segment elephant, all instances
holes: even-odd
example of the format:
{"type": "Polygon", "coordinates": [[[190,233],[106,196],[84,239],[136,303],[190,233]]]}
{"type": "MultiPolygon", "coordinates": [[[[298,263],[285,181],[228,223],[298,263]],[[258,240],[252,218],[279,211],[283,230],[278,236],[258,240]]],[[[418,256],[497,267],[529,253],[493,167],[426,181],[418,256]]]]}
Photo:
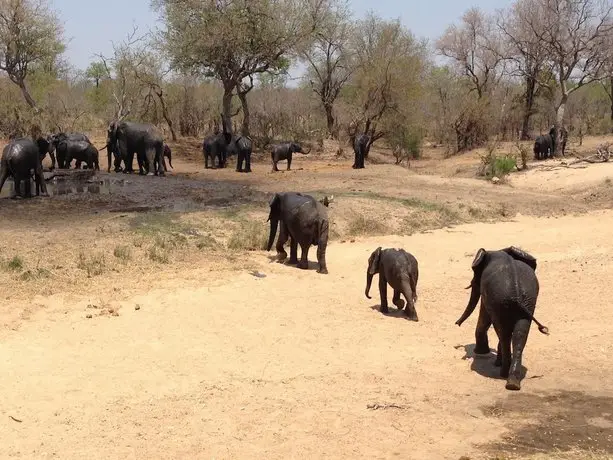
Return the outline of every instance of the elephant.
{"type": "Polygon", "coordinates": [[[364,169],[364,162],[368,155],[370,147],[370,137],[366,134],[362,134],[355,137],[353,144],[354,152],[355,156],[354,163],[352,168],[357,169],[364,169]]]}
{"type": "MultiPolygon", "coordinates": [[[[209,169],[209,159],[211,162],[211,167],[215,169],[215,158],[218,157],[218,164],[219,168],[226,168],[228,149],[233,140],[233,137],[231,133],[227,128],[225,122],[222,122],[223,128],[222,133],[214,134],[204,139],[203,144],[203,154],[205,162],[205,169],[209,169]]],[[[221,119],[224,120],[223,114],[221,119]]]]}
{"type": "Polygon", "coordinates": [[[11,140],[8,145],[4,148],[0,162],[0,192],[9,175],[13,177],[16,194],[21,196],[21,181],[25,181],[25,197],[32,197],[31,184],[31,176],[33,170],[36,187],[36,195],[39,196],[41,191],[43,196],[49,196],[44,178],[42,164],[42,160],[49,151],[49,141],[41,136],[35,143],[32,139],[26,138],[20,138],[11,140]]]}
{"type": "Polygon", "coordinates": [[[51,157],[53,165],[52,167],[55,168],[55,158],[53,152],[55,152],[57,159],[57,168],[65,168],[65,162],[66,148],[59,150],[59,146],[63,143],[67,143],[69,147],[71,142],[84,142],[91,144],[90,140],[85,134],[73,132],[69,133],[61,132],[49,136],[48,141],[50,142],[49,153],[51,157]]]}
{"type": "Polygon", "coordinates": [[[111,164],[111,156],[115,155],[114,165],[117,172],[120,161],[124,162],[123,173],[133,173],[133,159],[136,152],[140,175],[153,174],[164,177],[163,158],[163,138],[152,124],[121,121],[114,121],[109,126],[107,136],[107,145],[108,167],[106,171],[110,172],[111,164]]]}
{"type": "MultiPolygon", "coordinates": [[[[164,157],[168,158],[168,162],[171,169],[173,169],[172,162],[172,152],[168,144],[164,143],[164,147],[163,154],[164,157]]],[[[165,163],[165,160],[164,163],[164,169],[167,170],[165,163]]]]}
{"type": "Polygon", "coordinates": [[[300,144],[295,142],[283,142],[278,144],[274,144],[271,151],[272,167],[272,172],[279,171],[276,164],[280,161],[287,160],[287,168],[288,172],[291,168],[293,153],[301,153],[305,155],[309,154],[311,150],[305,152],[300,144]]]}
{"type": "MultiPolygon", "coordinates": [[[[172,153],[170,147],[164,142],[164,146],[163,157],[164,158],[163,165],[164,171],[167,172],[168,170],[166,164],[165,158],[167,157],[169,162],[170,167],[173,168],[171,163],[172,153]]],[[[150,173],[146,162],[140,162],[139,165],[139,170],[143,170],[146,174],[150,173]]],[[[154,170],[158,170],[158,162],[156,159],[154,162],[154,170]]]]}
{"type": "Polygon", "coordinates": [[[88,168],[99,170],[99,153],[97,148],[92,144],[83,140],[79,141],[67,140],[59,143],[57,149],[58,163],[62,169],[63,168],[69,169],[74,158],[76,162],[75,168],[80,169],[82,162],[86,163],[88,168]]]}
{"type": "Polygon", "coordinates": [[[366,289],[365,294],[367,298],[371,299],[369,293],[374,274],[379,274],[379,287],[381,304],[380,311],[385,314],[389,313],[387,299],[387,283],[394,289],[393,302],[400,311],[405,307],[405,303],[401,298],[401,294],[406,298],[406,304],[405,315],[411,320],[417,322],[418,318],[415,305],[417,299],[418,263],[415,257],[403,249],[383,249],[379,246],[371,255],[368,260],[366,289]]]}
{"type": "Polygon", "coordinates": [[[232,136],[232,140],[227,150],[228,156],[236,154],[237,156],[236,172],[243,172],[248,173],[252,172],[251,167],[252,142],[251,138],[244,136],[232,136]],[[243,167],[243,162],[244,164],[244,170],[243,167]]]}
{"type": "Polygon", "coordinates": [[[328,274],[325,256],[329,234],[329,222],[326,206],[311,196],[292,192],[276,193],[269,203],[270,211],[268,221],[270,221],[270,233],[266,251],[271,250],[276,235],[279,222],[281,222],[281,228],[276,247],[279,260],[283,260],[288,256],[284,249],[284,245],[290,238],[290,264],[297,264],[299,269],[308,269],[308,252],[311,245],[317,245],[317,256],[319,267],[317,272],[321,274],[328,274]],[[297,245],[301,245],[301,261],[297,259],[297,245]]]}
{"type": "MultiPolygon", "coordinates": [[[[557,131],[555,127],[552,127],[547,135],[538,136],[535,141],[534,148],[534,158],[537,160],[541,160],[554,157],[556,150],[557,131]]],[[[568,137],[568,132],[563,126],[560,130],[560,139],[561,155],[565,157],[565,150],[568,137]]]]}
{"type": "Polygon", "coordinates": [[[539,291],[539,284],[536,274],[537,261],[532,255],[514,246],[495,251],[487,251],[483,248],[479,249],[472,263],[474,275],[470,285],[466,289],[472,288],[470,299],[465,311],[456,323],[459,327],[472,313],[481,297],[481,305],[475,335],[476,339],[475,354],[489,354],[490,350],[487,333],[490,326],[493,325],[499,339],[497,356],[495,366],[501,367],[500,376],[507,379],[506,390],[521,390],[521,380],[522,356],[532,321],[536,323],[541,333],[549,335],[549,330],[533,317],[539,291]]]}

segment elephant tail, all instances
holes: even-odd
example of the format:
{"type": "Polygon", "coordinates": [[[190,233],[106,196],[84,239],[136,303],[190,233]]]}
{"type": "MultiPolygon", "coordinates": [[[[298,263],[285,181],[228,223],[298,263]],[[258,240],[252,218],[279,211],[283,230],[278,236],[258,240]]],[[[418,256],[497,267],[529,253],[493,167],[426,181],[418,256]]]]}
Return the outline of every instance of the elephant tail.
{"type": "Polygon", "coordinates": [[[519,304],[519,308],[528,316],[531,321],[536,322],[534,323],[538,326],[539,332],[540,332],[545,335],[550,335],[549,328],[540,323],[533,315],[523,304],[519,304]]]}

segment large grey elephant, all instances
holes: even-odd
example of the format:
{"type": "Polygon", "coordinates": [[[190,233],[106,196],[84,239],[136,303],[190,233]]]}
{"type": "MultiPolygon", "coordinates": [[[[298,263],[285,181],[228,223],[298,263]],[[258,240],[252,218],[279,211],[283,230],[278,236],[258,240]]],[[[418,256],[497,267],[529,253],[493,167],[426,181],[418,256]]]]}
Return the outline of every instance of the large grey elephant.
{"type": "Polygon", "coordinates": [[[270,207],[269,219],[270,223],[270,233],[267,248],[269,252],[274,242],[279,224],[281,224],[280,234],[276,245],[276,249],[280,260],[284,260],[288,256],[284,249],[284,245],[290,238],[290,264],[297,264],[299,269],[308,269],[308,252],[311,245],[317,245],[317,257],[319,265],[318,273],[324,274],[328,273],[325,256],[329,233],[329,224],[326,206],[309,195],[304,195],[300,193],[289,192],[287,193],[276,193],[269,203],[270,207]],[[297,258],[297,248],[300,244],[302,253],[300,263],[297,258]]]}
{"type": "Polygon", "coordinates": [[[134,173],[133,164],[134,154],[136,154],[139,167],[139,174],[153,174],[164,177],[163,138],[154,125],[141,123],[121,121],[111,123],[108,129],[107,140],[108,171],[110,172],[111,164],[111,157],[116,153],[115,168],[117,172],[120,161],[124,163],[123,173],[134,173]]]}
{"type": "Polygon", "coordinates": [[[459,327],[473,312],[481,297],[481,305],[475,335],[476,341],[475,354],[489,354],[490,350],[487,333],[492,323],[499,339],[495,366],[501,366],[501,377],[507,378],[506,388],[510,390],[519,390],[521,386],[521,377],[522,358],[532,320],[537,324],[541,333],[548,334],[549,330],[534,318],[534,312],[539,291],[539,283],[535,272],[537,264],[535,257],[520,249],[512,246],[498,251],[487,251],[482,248],[478,251],[472,264],[474,275],[469,288],[472,288],[470,299],[465,311],[456,323],[459,327]]]}
{"type": "Polygon", "coordinates": [[[221,115],[222,123],[222,132],[211,135],[205,138],[203,142],[203,154],[205,162],[205,169],[209,169],[209,159],[211,163],[211,168],[215,168],[215,158],[217,158],[219,168],[225,168],[227,163],[228,149],[233,140],[233,137],[230,129],[226,125],[223,115],[221,115]]]}
{"type": "Polygon", "coordinates": [[[287,170],[290,171],[293,155],[293,153],[309,154],[311,150],[304,151],[302,145],[296,142],[284,142],[272,145],[271,153],[272,165],[272,171],[279,171],[277,166],[277,162],[287,160],[287,170]]]}
{"type": "Polygon", "coordinates": [[[31,175],[33,170],[36,187],[36,195],[40,195],[41,190],[43,196],[48,196],[46,185],[44,178],[42,164],[42,160],[49,151],[49,143],[47,139],[42,138],[38,138],[36,142],[28,138],[18,138],[10,141],[8,145],[4,148],[0,162],[0,192],[8,177],[12,175],[14,182],[14,187],[16,194],[21,196],[21,181],[25,181],[25,197],[32,197],[31,184],[31,175]]]}
{"type": "Polygon", "coordinates": [[[380,311],[385,314],[388,314],[387,291],[387,283],[394,289],[393,302],[400,311],[405,307],[405,303],[401,298],[402,294],[406,300],[406,306],[405,315],[410,319],[417,322],[418,318],[415,308],[415,303],[417,299],[418,263],[415,257],[411,254],[402,249],[383,249],[379,246],[371,255],[368,261],[367,276],[367,281],[365,293],[366,297],[370,299],[369,293],[373,278],[375,274],[379,274],[379,288],[381,304],[380,311]]]}
{"type": "MultiPolygon", "coordinates": [[[[534,148],[534,158],[537,160],[541,160],[553,157],[556,153],[556,145],[558,133],[555,127],[552,127],[547,135],[538,136],[535,141],[534,148]]],[[[565,157],[565,150],[568,138],[568,132],[563,126],[560,130],[560,145],[561,155],[565,157]]]]}
{"type": "Polygon", "coordinates": [[[57,164],[58,168],[67,168],[66,163],[66,156],[71,153],[74,159],[75,158],[80,156],[80,151],[84,151],[83,143],[90,144],[92,143],[84,133],[71,132],[69,133],[61,132],[49,136],[50,148],[50,152],[54,168],[55,166],[55,159],[52,152],[55,152],[57,159],[57,164]],[[74,143],[79,143],[79,145],[75,147],[74,143]]]}

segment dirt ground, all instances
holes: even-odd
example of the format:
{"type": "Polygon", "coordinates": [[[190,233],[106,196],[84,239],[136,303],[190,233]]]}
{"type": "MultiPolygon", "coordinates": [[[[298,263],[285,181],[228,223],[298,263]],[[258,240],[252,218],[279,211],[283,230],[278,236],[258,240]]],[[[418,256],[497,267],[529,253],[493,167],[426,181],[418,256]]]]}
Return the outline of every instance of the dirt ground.
{"type": "MultiPolygon", "coordinates": [[[[3,189],[0,204],[0,282],[5,287],[0,312],[0,458],[89,458],[94,459],[229,458],[586,459],[613,459],[613,393],[609,375],[613,366],[611,270],[613,255],[609,237],[613,221],[613,167],[609,163],[568,168],[556,161],[541,162],[497,185],[475,177],[480,151],[443,160],[441,149],[430,149],[409,168],[391,165],[384,151],[375,152],[365,171],[351,170],[351,160],[328,153],[295,157],[292,171],[272,174],[265,155],[254,162],[252,174],[239,174],[231,170],[204,170],[196,139],[173,144],[173,168],[165,178],[131,176],[102,172],[73,184],[57,178],[48,181],[52,197],[13,201],[3,189]],[[473,358],[475,315],[460,328],[453,324],[467,304],[472,258],[479,248],[495,249],[517,244],[537,257],[541,290],[535,316],[552,330],[548,337],[533,328],[524,356],[526,375],[521,392],[507,392],[490,358],[473,358]],[[315,250],[310,252],[311,271],[279,264],[261,247],[268,234],[267,202],[275,191],[300,191],[334,198],[329,210],[333,233],[327,254],[329,276],[315,273],[315,250]],[[419,259],[418,324],[407,321],[392,308],[389,316],[379,314],[376,288],[371,301],[364,297],[366,261],[376,247],[403,247],[419,259]]],[[[585,152],[607,139],[595,138],[574,149],[585,152]]]]}

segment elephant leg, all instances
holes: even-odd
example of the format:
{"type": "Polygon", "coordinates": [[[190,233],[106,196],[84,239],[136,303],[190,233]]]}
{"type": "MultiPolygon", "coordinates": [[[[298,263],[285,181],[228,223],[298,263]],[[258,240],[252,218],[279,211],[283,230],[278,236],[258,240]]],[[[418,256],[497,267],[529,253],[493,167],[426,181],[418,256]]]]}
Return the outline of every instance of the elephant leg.
{"type": "Polygon", "coordinates": [[[406,300],[406,307],[404,311],[405,315],[411,320],[416,322],[419,321],[418,317],[413,300],[413,293],[410,282],[404,282],[402,288],[402,292],[406,300]]]}
{"type": "Polygon", "coordinates": [[[243,159],[243,155],[240,151],[237,156],[236,171],[237,172],[242,172],[243,159]]]}
{"type": "Polygon", "coordinates": [[[501,343],[499,340],[497,348],[497,356],[494,365],[496,367],[501,367],[502,365],[502,354],[501,343]]]}
{"type": "Polygon", "coordinates": [[[290,258],[288,263],[292,265],[297,265],[298,263],[297,250],[298,244],[296,240],[292,237],[290,239],[290,258]]]}
{"type": "Polygon", "coordinates": [[[304,270],[308,269],[308,254],[310,246],[309,242],[306,244],[300,244],[301,248],[301,259],[297,266],[299,269],[303,269],[304,270]]]}
{"type": "Polygon", "coordinates": [[[389,312],[387,298],[387,281],[383,273],[379,273],[379,286],[381,306],[380,307],[380,312],[386,314],[389,312]]]}
{"type": "Polygon", "coordinates": [[[277,172],[279,171],[277,166],[277,162],[273,159],[272,164],[273,165],[272,170],[273,172],[277,172]]]}
{"type": "Polygon", "coordinates": [[[32,198],[31,182],[31,178],[28,174],[28,176],[25,180],[25,197],[30,198],[32,198]]]}
{"type": "Polygon", "coordinates": [[[480,354],[482,355],[489,354],[490,350],[489,346],[488,335],[487,334],[489,329],[492,324],[492,320],[490,315],[487,311],[482,304],[480,308],[479,315],[475,332],[475,341],[476,345],[474,351],[475,354],[480,354]]]}
{"type": "Polygon", "coordinates": [[[499,337],[500,343],[500,349],[502,356],[501,363],[501,367],[500,374],[502,378],[506,378],[509,376],[509,372],[511,364],[511,337],[506,334],[501,334],[501,337],[499,337]]]}
{"type": "Polygon", "coordinates": [[[287,169],[288,171],[291,170],[292,156],[291,152],[288,156],[287,161],[287,169]]]}
{"type": "Polygon", "coordinates": [[[8,172],[8,168],[7,168],[3,166],[0,173],[0,193],[9,175],[8,172]]]}
{"type": "Polygon", "coordinates": [[[405,302],[401,298],[401,292],[402,291],[394,289],[393,299],[393,303],[399,310],[403,310],[405,306],[405,302]]]}
{"type": "Polygon", "coordinates": [[[252,172],[251,167],[251,153],[247,153],[245,156],[245,171],[246,173],[250,173],[252,172]]]}
{"type": "Polygon", "coordinates": [[[279,235],[276,246],[276,250],[278,255],[278,260],[281,261],[285,260],[287,258],[287,254],[283,247],[289,238],[289,233],[287,227],[282,221],[281,223],[279,235]]]}
{"type": "Polygon", "coordinates": [[[49,196],[46,185],[43,172],[42,165],[35,171],[35,178],[37,185],[37,196],[38,194],[38,190],[40,187],[40,189],[42,196],[48,197],[49,196]]]}
{"type": "Polygon", "coordinates": [[[519,319],[515,325],[512,335],[512,354],[510,362],[510,366],[506,389],[515,391],[520,390],[521,386],[522,357],[524,348],[527,341],[528,336],[531,323],[530,319],[519,319]]]}

